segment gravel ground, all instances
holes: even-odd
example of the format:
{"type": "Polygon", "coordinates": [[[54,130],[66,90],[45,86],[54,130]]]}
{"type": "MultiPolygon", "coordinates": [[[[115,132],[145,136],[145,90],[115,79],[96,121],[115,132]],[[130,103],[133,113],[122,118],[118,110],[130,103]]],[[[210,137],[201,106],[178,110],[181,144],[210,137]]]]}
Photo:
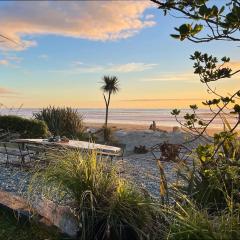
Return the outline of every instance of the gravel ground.
{"type": "Polygon", "coordinates": [[[18,193],[16,194],[21,195],[25,195],[28,189],[27,190],[28,187],[31,175],[29,172],[22,170],[19,169],[19,167],[7,167],[4,165],[0,165],[0,173],[1,171],[0,178],[0,188],[5,191],[18,193]]]}
{"type": "MultiPolygon", "coordinates": [[[[187,135],[181,132],[177,132],[155,131],[149,130],[127,131],[120,130],[120,131],[115,132],[115,138],[121,143],[127,144],[126,149],[124,160],[122,163],[124,171],[123,176],[129,178],[135,182],[139,186],[146,188],[151,195],[155,197],[159,197],[159,190],[160,172],[156,160],[150,152],[145,154],[135,154],[133,151],[135,146],[144,145],[148,149],[157,144],[161,143],[166,142],[174,144],[182,144],[188,139],[187,135]]],[[[165,175],[168,183],[174,183],[177,177],[176,170],[179,164],[172,162],[162,162],[162,167],[163,165],[165,175]]],[[[194,147],[199,144],[201,140],[193,142],[187,146],[190,149],[194,147]]],[[[191,160],[189,158],[187,163],[191,164],[191,160]]]]}
{"type": "MultiPolygon", "coordinates": [[[[122,176],[132,180],[138,185],[142,187],[146,187],[149,192],[154,195],[158,195],[159,183],[158,171],[156,168],[156,164],[152,161],[147,168],[137,159],[132,158],[127,160],[117,162],[119,166],[120,164],[122,169],[123,166],[122,176]],[[156,172],[152,170],[156,169],[156,172]]],[[[1,171],[0,180],[0,189],[5,190],[3,191],[13,192],[17,194],[22,196],[27,194],[29,183],[32,174],[25,170],[22,170],[18,167],[9,167],[11,166],[6,167],[5,165],[0,165],[0,173],[1,171]]]]}
{"type": "MultiPolygon", "coordinates": [[[[122,176],[133,181],[136,185],[144,188],[149,191],[150,194],[156,197],[160,196],[159,195],[159,171],[155,161],[154,161],[152,156],[148,153],[140,156],[139,155],[133,155],[129,156],[123,160],[115,162],[121,167],[121,171],[122,176]]],[[[18,167],[12,167],[10,166],[0,165],[0,173],[1,171],[0,180],[0,189],[5,191],[17,193],[17,194],[22,196],[26,196],[31,176],[31,173],[26,170],[22,170],[18,167]]],[[[165,171],[166,176],[169,181],[174,181],[175,177],[174,171],[175,163],[163,163],[165,171]]]]}
{"type": "MultiPolygon", "coordinates": [[[[180,143],[184,141],[185,136],[181,133],[151,132],[153,131],[131,131],[129,132],[119,131],[115,133],[118,140],[123,143],[127,144],[127,147],[125,155],[124,160],[117,160],[116,163],[121,166],[122,170],[122,176],[127,178],[133,180],[138,186],[143,187],[152,195],[159,198],[159,170],[156,161],[153,157],[151,153],[143,154],[134,154],[133,151],[134,146],[141,145],[146,145],[146,147],[150,147],[156,144],[161,142],[166,141],[173,143],[180,143]]],[[[6,191],[14,192],[20,195],[24,195],[26,194],[31,176],[30,172],[25,170],[21,170],[20,167],[14,167],[10,166],[6,167],[5,164],[0,164],[0,188],[6,191]]],[[[169,182],[174,182],[176,178],[176,174],[174,170],[176,166],[176,163],[169,162],[165,162],[163,165],[166,176],[169,182]]],[[[4,157],[0,155],[0,163],[3,163],[4,157]]]]}
{"type": "MultiPolygon", "coordinates": [[[[131,180],[138,186],[147,190],[151,195],[155,197],[159,197],[159,182],[160,176],[157,164],[154,160],[150,158],[149,154],[145,154],[144,162],[145,161],[147,161],[147,164],[143,164],[142,157],[136,156],[127,157],[129,158],[123,162],[124,167],[125,171],[123,173],[123,177],[124,177],[131,180]]],[[[174,163],[164,163],[164,169],[166,176],[168,180],[169,181],[173,182],[175,178],[175,174],[173,170],[171,169],[174,169],[175,165],[174,163]]]]}

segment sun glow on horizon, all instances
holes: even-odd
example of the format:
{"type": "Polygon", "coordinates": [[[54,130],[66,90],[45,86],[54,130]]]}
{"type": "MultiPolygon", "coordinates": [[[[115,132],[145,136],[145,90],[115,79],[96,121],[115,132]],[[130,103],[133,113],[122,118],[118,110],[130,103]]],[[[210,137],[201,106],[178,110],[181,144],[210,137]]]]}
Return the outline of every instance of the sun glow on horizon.
{"type": "MultiPolygon", "coordinates": [[[[203,85],[199,81],[198,76],[193,74],[192,63],[188,57],[197,49],[204,52],[206,48],[212,53],[217,55],[224,49],[232,59],[230,67],[236,68],[240,66],[240,62],[236,60],[239,54],[227,45],[222,43],[195,45],[188,42],[179,42],[170,38],[169,35],[177,24],[176,19],[164,18],[155,7],[147,1],[120,1],[121,9],[112,2],[35,2],[0,2],[0,20],[2,27],[0,32],[22,43],[18,45],[11,43],[1,43],[0,62],[0,102],[9,107],[22,105],[26,107],[44,107],[49,105],[94,108],[104,108],[104,103],[100,87],[101,78],[105,75],[114,75],[119,78],[120,86],[120,92],[111,98],[111,108],[184,108],[195,102],[199,105],[209,97],[203,85]]],[[[219,91],[229,92],[238,85],[239,78],[218,82],[219,91]]]]}

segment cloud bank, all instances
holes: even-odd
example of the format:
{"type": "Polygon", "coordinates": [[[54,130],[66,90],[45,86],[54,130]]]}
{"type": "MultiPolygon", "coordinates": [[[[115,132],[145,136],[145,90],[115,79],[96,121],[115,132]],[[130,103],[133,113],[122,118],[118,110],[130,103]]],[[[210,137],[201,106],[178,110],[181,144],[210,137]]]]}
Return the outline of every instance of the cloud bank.
{"type": "Polygon", "coordinates": [[[0,98],[3,97],[9,97],[9,98],[18,96],[19,94],[19,93],[7,88],[3,87],[0,86],[0,98]]]}
{"type": "Polygon", "coordinates": [[[145,82],[162,82],[177,81],[192,82],[194,83],[199,82],[199,78],[198,75],[195,74],[190,72],[182,72],[178,73],[174,72],[172,73],[164,73],[159,76],[146,78],[142,79],[141,79],[138,81],[145,82]]]}
{"type": "Polygon", "coordinates": [[[145,10],[153,6],[147,1],[100,1],[62,2],[48,1],[36,2],[27,1],[11,2],[0,3],[0,20],[1,26],[0,33],[22,44],[16,44],[5,41],[4,47],[11,48],[15,50],[22,50],[37,44],[35,41],[25,37],[42,34],[46,35],[49,34],[95,40],[102,40],[100,41],[122,39],[130,37],[136,34],[143,28],[153,26],[155,22],[152,15],[144,15],[145,10]]]}
{"type": "Polygon", "coordinates": [[[0,65],[8,65],[9,64],[8,60],[4,59],[3,59],[1,60],[0,61],[0,65]]]}
{"type": "Polygon", "coordinates": [[[120,101],[133,102],[155,102],[168,101],[166,102],[171,101],[175,101],[173,102],[180,101],[193,101],[204,100],[201,98],[165,98],[153,99],[145,98],[143,99],[130,99],[122,100],[120,101]]]}
{"type": "Polygon", "coordinates": [[[60,70],[51,70],[50,72],[62,73],[67,74],[72,74],[91,73],[105,72],[118,73],[126,73],[137,72],[141,72],[152,69],[158,65],[159,64],[149,63],[134,62],[123,64],[117,64],[99,65],[95,65],[97,66],[91,65],[87,65],[82,62],[78,61],[77,61],[73,63],[73,68],[60,70]]]}

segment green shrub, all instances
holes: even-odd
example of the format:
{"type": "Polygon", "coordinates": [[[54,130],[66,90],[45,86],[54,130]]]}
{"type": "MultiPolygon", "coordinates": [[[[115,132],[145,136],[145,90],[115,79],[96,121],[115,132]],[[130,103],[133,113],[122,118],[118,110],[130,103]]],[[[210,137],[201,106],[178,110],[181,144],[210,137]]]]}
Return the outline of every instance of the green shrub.
{"type": "Polygon", "coordinates": [[[223,209],[229,206],[233,202],[235,204],[240,203],[239,193],[240,191],[240,144],[237,135],[229,132],[222,132],[215,135],[213,144],[199,145],[196,149],[196,153],[193,167],[184,166],[185,168],[181,167],[179,174],[181,180],[183,180],[183,184],[179,186],[179,189],[192,198],[200,205],[203,207],[211,208],[213,210],[223,209]],[[219,148],[219,143],[223,142],[223,143],[219,148]]]}
{"type": "Polygon", "coordinates": [[[0,129],[11,132],[12,133],[16,133],[20,134],[21,137],[32,138],[46,137],[48,134],[48,130],[47,126],[44,121],[29,119],[23,118],[18,116],[10,115],[2,115],[4,116],[0,116],[0,129]]]}
{"type": "Polygon", "coordinates": [[[240,239],[240,233],[239,229],[240,221],[240,216],[239,209],[235,209],[235,211],[231,211],[231,209],[226,209],[223,211],[219,211],[214,215],[209,213],[208,209],[200,209],[190,200],[185,199],[185,203],[183,207],[182,203],[178,203],[173,207],[167,210],[168,217],[172,219],[172,221],[170,225],[170,229],[168,235],[168,240],[231,240],[240,239]]]}
{"type": "Polygon", "coordinates": [[[79,220],[80,239],[114,239],[118,240],[129,239],[158,239],[159,227],[155,220],[158,216],[158,212],[150,198],[137,191],[134,187],[118,176],[112,165],[98,158],[94,152],[83,154],[77,151],[68,151],[61,156],[52,156],[50,164],[44,172],[36,173],[32,181],[30,192],[35,189],[39,189],[39,183],[41,183],[42,190],[48,197],[57,195],[61,198],[64,192],[68,194],[68,198],[73,199],[75,203],[73,207],[75,213],[79,220]]]}
{"type": "Polygon", "coordinates": [[[36,119],[45,121],[51,133],[56,136],[57,135],[64,136],[75,139],[76,138],[82,138],[84,129],[83,128],[83,120],[82,116],[78,114],[77,110],[68,107],[66,108],[59,108],[51,107],[51,106],[41,110],[40,112],[33,114],[36,119]]]}

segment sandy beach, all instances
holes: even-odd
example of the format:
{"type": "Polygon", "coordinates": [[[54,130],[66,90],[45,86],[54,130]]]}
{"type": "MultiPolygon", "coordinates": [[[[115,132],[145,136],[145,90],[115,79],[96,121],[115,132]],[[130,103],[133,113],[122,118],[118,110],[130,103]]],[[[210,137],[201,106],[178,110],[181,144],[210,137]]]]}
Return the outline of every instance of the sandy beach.
{"type": "MultiPolygon", "coordinates": [[[[108,126],[112,128],[114,130],[134,131],[145,130],[149,130],[149,126],[145,125],[136,124],[132,124],[114,123],[108,123],[108,126]]],[[[104,125],[101,123],[86,122],[85,124],[86,128],[100,128],[104,125]]],[[[167,126],[157,125],[157,127],[158,129],[163,131],[172,132],[173,130],[173,126],[167,126]]],[[[210,136],[213,136],[214,134],[219,132],[223,130],[219,128],[209,128],[208,127],[207,132],[210,136]]],[[[176,127],[178,126],[176,123],[176,127]]]]}

